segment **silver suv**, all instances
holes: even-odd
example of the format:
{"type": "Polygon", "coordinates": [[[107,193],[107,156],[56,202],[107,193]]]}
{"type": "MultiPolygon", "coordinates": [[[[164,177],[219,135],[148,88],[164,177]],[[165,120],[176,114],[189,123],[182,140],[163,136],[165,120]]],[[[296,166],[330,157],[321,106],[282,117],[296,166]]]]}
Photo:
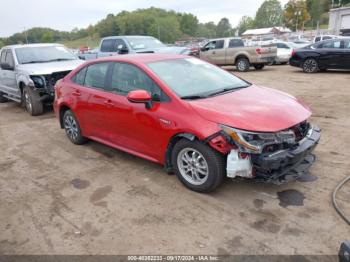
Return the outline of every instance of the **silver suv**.
{"type": "Polygon", "coordinates": [[[62,45],[58,44],[30,44],[26,45],[15,45],[3,47],[0,51],[0,103],[10,100],[20,103],[24,106],[30,115],[38,115],[43,114],[44,104],[51,104],[54,98],[54,86],[57,81],[65,76],[72,70],[84,62],[78,58],[62,45]]]}

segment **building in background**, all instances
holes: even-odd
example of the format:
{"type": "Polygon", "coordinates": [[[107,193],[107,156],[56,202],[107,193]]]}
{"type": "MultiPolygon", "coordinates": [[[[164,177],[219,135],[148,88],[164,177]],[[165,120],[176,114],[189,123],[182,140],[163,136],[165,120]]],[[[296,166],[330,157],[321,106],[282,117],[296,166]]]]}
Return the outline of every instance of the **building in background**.
{"type": "Polygon", "coordinates": [[[260,41],[277,38],[280,38],[291,33],[291,30],[287,28],[283,27],[269,27],[271,28],[267,28],[251,29],[247,30],[242,34],[242,38],[249,40],[260,41]]]}
{"type": "Polygon", "coordinates": [[[332,34],[337,35],[350,35],[350,7],[342,7],[340,8],[332,9],[330,10],[329,21],[329,30],[332,34]]]}

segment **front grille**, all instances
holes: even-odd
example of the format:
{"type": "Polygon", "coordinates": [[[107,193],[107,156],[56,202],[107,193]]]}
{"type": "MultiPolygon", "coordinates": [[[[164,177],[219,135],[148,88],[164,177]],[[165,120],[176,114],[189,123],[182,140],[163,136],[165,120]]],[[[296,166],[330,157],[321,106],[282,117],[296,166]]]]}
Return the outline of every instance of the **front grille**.
{"type": "Polygon", "coordinates": [[[45,75],[45,81],[46,87],[49,91],[53,92],[54,91],[54,87],[57,81],[63,78],[72,71],[63,71],[61,72],[55,72],[50,75],[45,75]]]}

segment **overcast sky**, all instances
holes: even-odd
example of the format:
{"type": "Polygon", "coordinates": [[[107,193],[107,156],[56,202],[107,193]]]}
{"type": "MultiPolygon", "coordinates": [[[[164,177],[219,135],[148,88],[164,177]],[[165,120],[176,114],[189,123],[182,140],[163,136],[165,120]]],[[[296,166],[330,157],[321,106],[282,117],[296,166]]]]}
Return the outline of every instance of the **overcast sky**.
{"type": "MultiPolygon", "coordinates": [[[[223,17],[227,17],[233,26],[236,26],[240,18],[244,15],[254,16],[256,11],[264,0],[163,0],[149,0],[145,1],[137,0],[73,0],[8,0],[6,1],[1,1],[0,16],[0,37],[5,37],[32,27],[49,27],[54,29],[70,31],[75,27],[82,28],[86,27],[90,24],[94,24],[105,17],[109,12],[115,14],[123,10],[132,11],[139,8],[147,8],[151,6],[174,10],[180,12],[187,12],[195,14],[198,18],[200,22],[207,22],[212,21],[216,23],[223,17]]],[[[288,0],[281,0],[283,6],[288,0]]]]}

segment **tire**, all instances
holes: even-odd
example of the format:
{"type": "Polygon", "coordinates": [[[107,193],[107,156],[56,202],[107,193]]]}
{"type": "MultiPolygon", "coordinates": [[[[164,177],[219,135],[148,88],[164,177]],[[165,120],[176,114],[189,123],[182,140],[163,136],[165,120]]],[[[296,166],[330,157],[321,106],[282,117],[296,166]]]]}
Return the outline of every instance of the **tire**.
{"type": "Polygon", "coordinates": [[[261,70],[266,66],[263,64],[255,64],[254,67],[256,70],[261,70]]]}
{"type": "Polygon", "coordinates": [[[37,116],[43,114],[44,109],[43,104],[38,93],[34,92],[31,88],[27,87],[25,87],[23,91],[23,102],[28,113],[33,116],[37,116]]]}
{"type": "Polygon", "coordinates": [[[250,66],[249,60],[246,58],[238,58],[235,65],[236,65],[236,67],[237,71],[241,72],[245,72],[249,70],[250,66]]]}
{"type": "Polygon", "coordinates": [[[319,69],[318,64],[316,60],[312,58],[307,58],[303,63],[302,68],[305,73],[314,73],[318,72],[319,69]]]}
{"type": "Polygon", "coordinates": [[[87,142],[87,140],[84,136],[83,138],[81,130],[79,123],[77,119],[71,110],[68,110],[64,113],[63,118],[63,125],[66,132],[67,136],[72,143],[77,145],[81,145],[87,142]]]}
{"type": "Polygon", "coordinates": [[[5,94],[1,92],[0,93],[0,103],[3,103],[8,102],[8,99],[4,97],[5,94]]]}
{"type": "Polygon", "coordinates": [[[199,141],[192,141],[185,139],[183,139],[176,143],[172,152],[172,163],[175,173],[180,181],[188,188],[196,192],[207,193],[214,191],[222,182],[225,176],[225,157],[207,145],[204,144],[199,141]],[[201,173],[197,171],[201,169],[201,173]]]}

